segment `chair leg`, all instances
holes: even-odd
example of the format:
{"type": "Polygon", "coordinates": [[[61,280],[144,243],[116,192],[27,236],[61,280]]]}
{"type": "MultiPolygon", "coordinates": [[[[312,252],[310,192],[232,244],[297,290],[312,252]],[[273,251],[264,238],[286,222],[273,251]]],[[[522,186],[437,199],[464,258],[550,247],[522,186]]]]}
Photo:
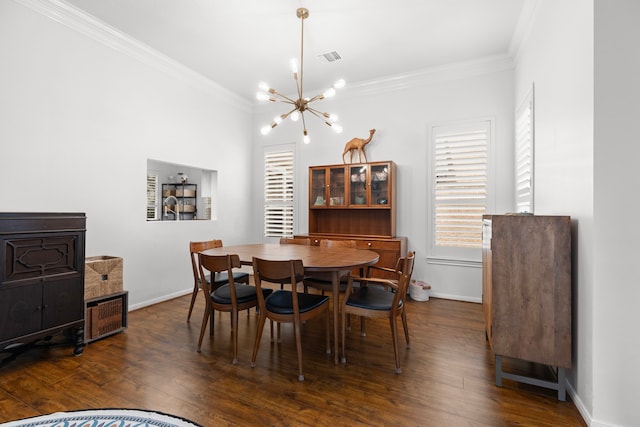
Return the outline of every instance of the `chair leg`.
{"type": "Polygon", "coordinates": [[[304,379],[302,363],[302,355],[301,332],[301,325],[299,321],[294,320],[294,328],[296,344],[298,360],[299,375],[298,379],[302,382],[304,379]]]}
{"type": "Polygon", "coordinates": [[[360,334],[363,338],[364,337],[366,336],[365,321],[365,317],[363,316],[361,316],[361,330],[360,334]]]}
{"type": "MultiPolygon", "coordinates": [[[[201,345],[206,328],[207,324],[209,320],[209,317],[213,318],[213,314],[211,312],[210,308],[207,306],[205,309],[205,314],[204,312],[201,328],[198,344],[197,349],[198,352],[202,351],[201,350],[201,345]]],[[[212,325],[210,329],[213,329],[212,325]]]]}
{"type": "Polygon", "coordinates": [[[399,374],[401,373],[401,369],[399,361],[399,354],[398,343],[397,328],[396,319],[395,315],[390,317],[390,322],[392,337],[394,353],[396,367],[395,372],[399,374]]]}
{"type": "Polygon", "coordinates": [[[199,289],[200,288],[196,285],[193,290],[191,298],[190,305],[187,318],[187,321],[190,321],[190,319],[193,309],[194,305],[199,289]]]}
{"type": "Polygon", "coordinates": [[[341,316],[342,318],[342,323],[343,327],[341,341],[341,363],[346,363],[346,348],[345,341],[346,343],[347,326],[345,322],[347,316],[343,308],[341,316]]]}
{"type": "Polygon", "coordinates": [[[406,340],[406,348],[410,349],[410,340],[409,336],[407,320],[405,310],[404,312],[404,308],[401,313],[403,326],[404,331],[406,340]]]}
{"type": "Polygon", "coordinates": [[[260,343],[266,319],[266,315],[263,315],[262,310],[258,319],[258,323],[256,333],[256,338],[255,338],[251,361],[251,367],[255,367],[255,363],[257,355],[258,350],[260,343]]]}
{"type": "MultiPolygon", "coordinates": [[[[326,349],[326,354],[331,354],[330,333],[330,322],[329,317],[330,319],[330,313],[328,309],[328,307],[325,314],[325,319],[326,349]]],[[[335,351],[337,352],[338,350],[336,347],[335,351]]]]}
{"type": "Polygon", "coordinates": [[[231,317],[231,337],[232,341],[233,355],[232,364],[238,364],[237,352],[238,353],[238,310],[232,310],[231,317]]]}

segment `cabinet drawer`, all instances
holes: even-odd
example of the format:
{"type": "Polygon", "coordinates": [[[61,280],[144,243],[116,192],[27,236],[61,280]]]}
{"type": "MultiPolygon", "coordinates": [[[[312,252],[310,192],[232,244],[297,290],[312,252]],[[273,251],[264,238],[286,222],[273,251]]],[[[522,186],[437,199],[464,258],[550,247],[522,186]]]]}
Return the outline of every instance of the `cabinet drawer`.
{"type": "Polygon", "coordinates": [[[400,247],[401,245],[399,241],[391,241],[369,240],[356,240],[356,247],[359,249],[382,250],[387,251],[396,251],[400,254],[400,247]]]}

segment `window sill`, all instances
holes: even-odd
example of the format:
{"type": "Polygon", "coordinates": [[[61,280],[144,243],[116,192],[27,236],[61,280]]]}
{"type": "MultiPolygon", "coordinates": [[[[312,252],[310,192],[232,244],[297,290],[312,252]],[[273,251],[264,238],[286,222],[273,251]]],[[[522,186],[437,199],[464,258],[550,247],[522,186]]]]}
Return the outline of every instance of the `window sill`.
{"type": "Polygon", "coordinates": [[[426,258],[428,264],[441,265],[477,268],[482,268],[482,261],[480,260],[456,259],[454,258],[446,258],[430,257],[426,258]]]}

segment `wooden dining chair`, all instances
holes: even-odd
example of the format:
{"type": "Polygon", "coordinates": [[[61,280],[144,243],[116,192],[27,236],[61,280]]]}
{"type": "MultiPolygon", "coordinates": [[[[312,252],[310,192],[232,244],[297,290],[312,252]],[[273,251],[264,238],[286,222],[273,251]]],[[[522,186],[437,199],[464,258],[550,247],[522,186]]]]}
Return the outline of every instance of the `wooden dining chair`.
{"type": "MultiPolygon", "coordinates": [[[[190,242],[190,253],[193,275],[194,283],[187,320],[189,322],[197,295],[202,286],[198,263],[198,253],[208,249],[223,247],[222,240],[215,239],[206,241],[190,242]]],[[[214,288],[225,284],[229,282],[228,273],[225,271],[214,275],[214,288]]],[[[234,281],[241,283],[249,283],[249,273],[240,271],[233,272],[234,281]]],[[[209,275],[207,275],[205,280],[210,281],[209,275]]]]}
{"type": "MultiPolygon", "coordinates": [[[[297,284],[303,280],[304,268],[301,260],[274,261],[253,257],[253,263],[254,279],[257,290],[259,309],[259,317],[251,362],[251,366],[254,367],[266,319],[277,322],[293,324],[297,350],[298,362],[298,381],[304,381],[302,357],[302,347],[301,330],[303,322],[320,315],[324,313],[325,319],[326,341],[326,352],[330,355],[329,298],[321,295],[301,293],[297,291],[297,284]],[[261,291],[263,282],[279,284],[285,283],[291,290],[285,289],[276,290],[270,295],[265,297],[261,291]]],[[[273,343],[273,328],[270,335],[273,343]]]]}
{"type": "Polygon", "coordinates": [[[343,326],[342,341],[342,353],[341,362],[346,364],[346,354],[345,345],[347,332],[346,321],[346,316],[352,314],[364,317],[377,318],[387,318],[390,323],[395,361],[396,373],[401,373],[398,344],[397,323],[397,317],[401,316],[406,342],[406,347],[411,348],[405,309],[406,290],[409,284],[415,256],[414,252],[410,252],[401,261],[399,280],[365,277],[356,277],[350,276],[347,285],[346,292],[342,307],[342,322],[343,326]],[[351,293],[353,281],[358,281],[361,285],[357,291],[351,293]]]}
{"type": "Polygon", "coordinates": [[[286,238],[282,237],[284,238],[280,238],[279,243],[282,244],[292,244],[305,245],[309,246],[311,243],[309,238],[286,238]]]}
{"type": "Polygon", "coordinates": [[[233,353],[232,363],[237,365],[238,339],[238,312],[258,306],[258,291],[263,299],[272,293],[272,289],[264,288],[259,290],[253,286],[235,281],[233,270],[241,267],[239,255],[207,255],[199,253],[199,272],[204,292],[207,297],[197,349],[200,353],[205,331],[208,323],[210,323],[210,336],[214,337],[214,310],[231,313],[231,334],[233,353]],[[228,283],[222,285],[206,280],[206,274],[213,275],[226,272],[228,279],[228,283]]]}
{"type": "MultiPolygon", "coordinates": [[[[378,271],[386,272],[391,274],[390,275],[394,277],[388,279],[397,285],[400,278],[402,274],[402,270],[405,262],[405,257],[401,257],[397,260],[395,268],[384,267],[377,264],[368,267],[367,273],[370,275],[377,270],[378,271]]],[[[365,321],[366,317],[361,317],[361,330],[360,335],[364,337],[366,334],[365,321]]],[[[408,273],[410,283],[413,272],[414,263],[411,263],[408,273]]],[[[408,285],[405,289],[405,294],[403,298],[406,298],[408,290],[408,285]]],[[[356,284],[359,286],[359,282],[354,282],[354,287],[356,284]]],[[[383,288],[387,289],[387,286],[383,284],[383,288]]],[[[415,251],[414,254],[415,257],[415,251]]]]}
{"type": "MultiPolygon", "coordinates": [[[[306,276],[305,277],[303,282],[305,294],[310,287],[320,290],[322,295],[324,295],[326,291],[332,292],[333,289],[331,273],[316,272],[306,276]]],[[[330,248],[356,248],[356,240],[338,240],[322,239],[319,243],[319,247],[330,248]]],[[[340,282],[340,292],[344,292],[347,282],[347,277],[349,273],[348,272],[341,275],[340,282]]]]}

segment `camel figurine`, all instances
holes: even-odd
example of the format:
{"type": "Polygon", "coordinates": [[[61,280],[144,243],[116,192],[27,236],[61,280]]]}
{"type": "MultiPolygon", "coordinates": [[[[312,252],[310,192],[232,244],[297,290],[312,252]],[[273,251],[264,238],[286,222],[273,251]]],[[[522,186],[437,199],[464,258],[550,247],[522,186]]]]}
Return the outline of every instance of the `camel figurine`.
{"type": "Polygon", "coordinates": [[[346,163],[345,154],[350,153],[350,164],[353,160],[354,151],[357,151],[358,155],[358,159],[361,163],[361,152],[364,157],[366,163],[367,161],[365,147],[372,139],[373,135],[376,131],[374,128],[369,131],[370,135],[367,139],[358,138],[354,138],[347,142],[344,149],[342,157],[343,157],[343,163],[346,163]]]}

